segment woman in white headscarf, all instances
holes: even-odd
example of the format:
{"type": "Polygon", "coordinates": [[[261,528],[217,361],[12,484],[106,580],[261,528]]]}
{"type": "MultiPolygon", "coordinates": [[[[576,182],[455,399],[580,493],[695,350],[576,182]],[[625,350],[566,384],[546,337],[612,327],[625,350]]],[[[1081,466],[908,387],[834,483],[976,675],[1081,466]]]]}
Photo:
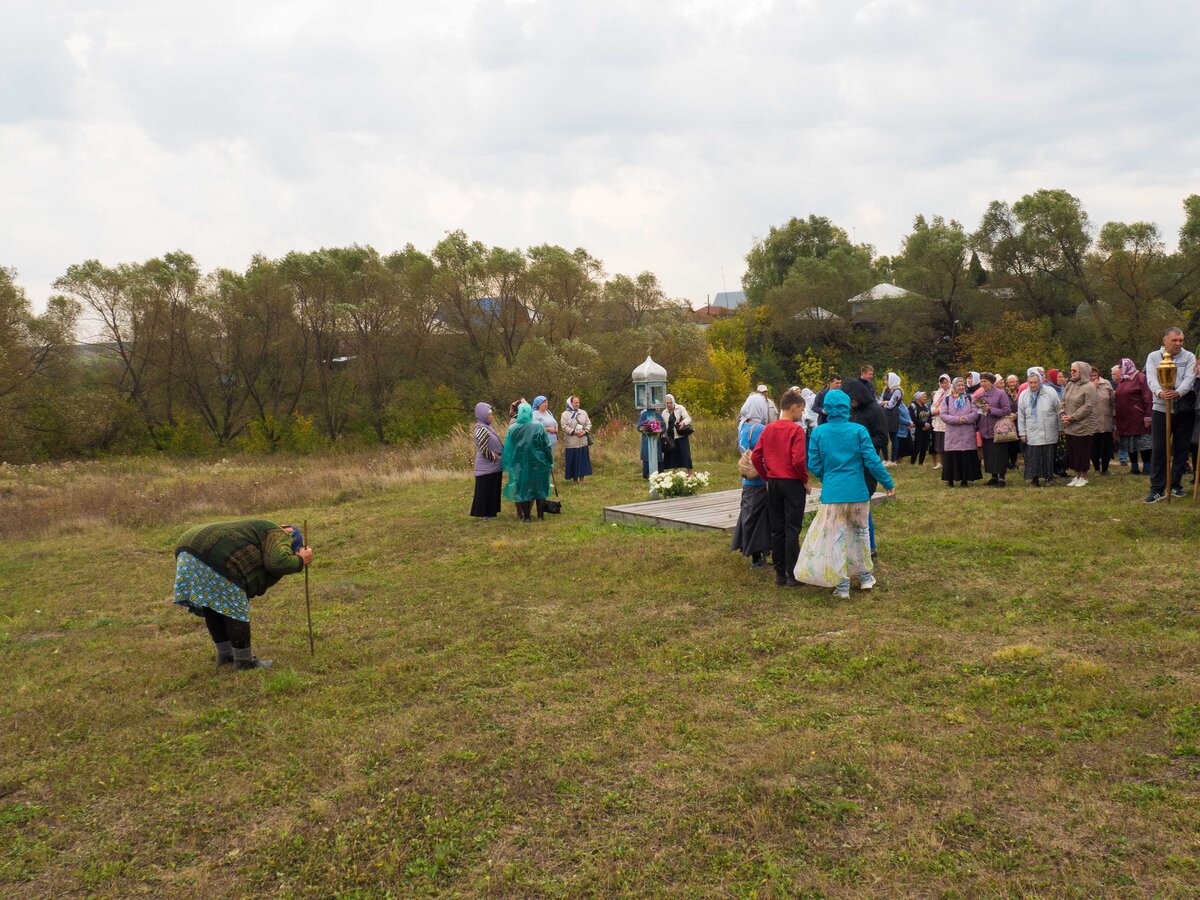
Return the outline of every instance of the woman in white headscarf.
{"type": "Polygon", "coordinates": [[[665,406],[661,413],[665,426],[663,434],[663,471],[674,469],[685,469],[692,475],[693,464],[690,449],[690,436],[693,430],[692,421],[685,407],[676,403],[673,394],[666,394],[665,399],[665,406]]]}
{"type": "Polygon", "coordinates": [[[893,465],[899,460],[900,407],[904,404],[900,388],[901,382],[900,376],[894,372],[888,372],[886,378],[886,386],[879,399],[880,404],[884,411],[887,424],[889,443],[889,450],[885,465],[893,465]]]}
{"type": "MultiPolygon", "coordinates": [[[[767,568],[767,556],[771,543],[767,509],[766,483],[756,472],[752,475],[743,472],[739,517],[734,529],[731,549],[751,558],[752,566],[756,568],[767,568]]],[[[754,449],[769,419],[770,411],[765,398],[755,392],[747,400],[739,417],[738,438],[739,453],[743,454],[754,449]]]]}
{"type": "Polygon", "coordinates": [[[941,468],[943,463],[945,430],[945,424],[941,418],[940,410],[944,396],[951,391],[951,377],[947,374],[939,375],[938,387],[935,391],[930,406],[932,421],[932,442],[930,450],[930,454],[934,463],[933,470],[941,468]]]}
{"type": "Polygon", "coordinates": [[[807,434],[811,434],[812,430],[817,427],[818,421],[818,415],[814,410],[816,395],[810,388],[801,388],[800,392],[805,404],[804,411],[801,421],[805,428],[807,434]]]}

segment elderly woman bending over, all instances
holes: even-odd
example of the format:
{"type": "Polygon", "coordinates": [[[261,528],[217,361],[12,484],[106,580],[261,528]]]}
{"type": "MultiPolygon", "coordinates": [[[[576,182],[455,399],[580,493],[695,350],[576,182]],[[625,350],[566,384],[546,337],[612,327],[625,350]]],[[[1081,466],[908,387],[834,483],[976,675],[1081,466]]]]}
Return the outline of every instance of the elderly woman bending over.
{"type": "Polygon", "coordinates": [[[301,572],[312,561],[312,551],[304,545],[304,538],[299,528],[289,525],[281,526],[261,518],[211,523],[192,527],[179,538],[175,551],[177,566],[173,601],[203,618],[216,649],[217,668],[230,664],[239,670],[270,667],[273,660],[256,658],[251,649],[250,600],[262,595],[285,575],[301,572]]]}

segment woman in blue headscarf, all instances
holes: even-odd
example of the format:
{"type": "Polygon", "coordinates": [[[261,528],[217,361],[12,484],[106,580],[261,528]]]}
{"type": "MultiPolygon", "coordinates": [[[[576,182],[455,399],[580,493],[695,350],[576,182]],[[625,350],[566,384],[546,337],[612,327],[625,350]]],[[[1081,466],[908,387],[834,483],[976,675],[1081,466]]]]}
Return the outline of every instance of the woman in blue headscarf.
{"type": "Polygon", "coordinates": [[[535,501],[538,521],[544,520],[544,503],[550,492],[550,473],[553,463],[553,455],[545,429],[533,420],[533,411],[529,404],[523,402],[518,408],[516,420],[507,432],[501,461],[503,469],[509,476],[503,492],[505,498],[515,503],[519,520],[527,523],[531,521],[531,510],[535,501]]]}
{"type": "Polygon", "coordinates": [[[637,429],[642,436],[640,454],[642,462],[642,475],[643,479],[649,479],[649,458],[648,453],[651,446],[656,456],[656,471],[663,471],[663,450],[661,438],[665,430],[665,421],[659,412],[653,408],[645,408],[638,418],[637,429]]]}
{"type": "Polygon", "coordinates": [[[547,434],[553,463],[553,455],[557,442],[558,422],[553,413],[549,411],[548,398],[544,395],[536,396],[532,405],[532,421],[543,426],[547,434]]]}

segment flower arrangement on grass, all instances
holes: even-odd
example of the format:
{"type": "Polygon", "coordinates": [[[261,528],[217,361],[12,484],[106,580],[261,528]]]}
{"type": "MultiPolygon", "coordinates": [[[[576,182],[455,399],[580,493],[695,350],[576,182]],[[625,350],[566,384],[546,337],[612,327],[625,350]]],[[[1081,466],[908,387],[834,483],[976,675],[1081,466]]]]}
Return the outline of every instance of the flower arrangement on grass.
{"type": "Polygon", "coordinates": [[[649,478],[649,491],[652,497],[662,498],[694,495],[709,484],[709,475],[706,471],[689,475],[685,469],[675,469],[656,473],[649,478]]]}

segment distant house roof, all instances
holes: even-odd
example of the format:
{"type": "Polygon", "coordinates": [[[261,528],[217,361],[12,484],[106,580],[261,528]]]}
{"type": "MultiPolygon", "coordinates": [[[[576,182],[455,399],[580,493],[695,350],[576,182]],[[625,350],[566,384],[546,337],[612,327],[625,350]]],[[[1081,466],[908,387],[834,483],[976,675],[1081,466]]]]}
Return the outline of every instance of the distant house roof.
{"type": "Polygon", "coordinates": [[[797,319],[815,321],[841,321],[842,317],[828,310],[821,307],[813,307],[797,313],[793,318],[797,319]]]}
{"type": "Polygon", "coordinates": [[[877,304],[882,301],[903,299],[922,300],[928,299],[921,295],[889,283],[881,283],[847,300],[852,322],[856,325],[879,325],[877,304]]]}
{"type": "Polygon", "coordinates": [[[733,314],[733,310],[711,304],[700,308],[692,310],[690,318],[694,322],[698,324],[710,324],[716,320],[733,314]]]}
{"type": "Polygon", "coordinates": [[[886,283],[881,283],[849,299],[852,310],[856,304],[885,299],[893,299],[911,296],[917,296],[908,291],[895,285],[886,283]]]}
{"type": "Polygon", "coordinates": [[[742,305],[746,302],[746,294],[740,290],[733,292],[718,292],[710,305],[725,308],[723,309],[732,310],[742,305]]]}

